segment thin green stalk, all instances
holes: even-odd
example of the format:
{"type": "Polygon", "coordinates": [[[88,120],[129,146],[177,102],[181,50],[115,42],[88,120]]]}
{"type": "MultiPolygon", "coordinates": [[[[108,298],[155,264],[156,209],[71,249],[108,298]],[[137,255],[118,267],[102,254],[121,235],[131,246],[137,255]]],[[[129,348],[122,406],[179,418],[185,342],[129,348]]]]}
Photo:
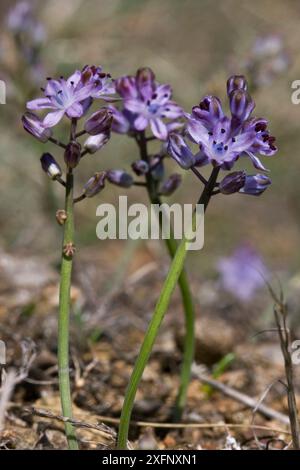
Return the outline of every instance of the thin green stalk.
{"type": "MultiPolygon", "coordinates": [[[[178,247],[165,281],[153,315],[145,335],[143,343],[141,347],[140,352],[135,364],[126,392],[120,420],[118,439],[118,449],[126,449],[127,443],[130,420],[136,394],[143,372],[148,361],[161,324],[169,304],[171,297],[183,268],[187,252],[187,241],[184,237],[178,247]]],[[[205,187],[199,200],[199,204],[203,204],[205,211],[207,207],[218,176],[219,169],[214,168],[207,184],[205,187]]],[[[194,213],[192,224],[194,228],[196,218],[194,213]]]]}
{"type": "MultiPolygon", "coordinates": [[[[59,385],[61,400],[62,412],[63,416],[67,417],[72,419],[72,403],[70,387],[69,366],[69,324],[70,302],[71,277],[72,271],[72,264],[74,245],[74,231],[73,208],[73,175],[71,170],[68,171],[66,182],[66,188],[65,209],[67,217],[64,226],[61,271],[60,285],[59,304],[58,339],[58,356],[59,378],[59,385]]],[[[78,444],[76,438],[74,427],[70,423],[66,423],[65,428],[69,449],[74,450],[78,450],[78,444]]]]}
{"type": "MultiPolygon", "coordinates": [[[[185,332],[183,350],[183,359],[181,368],[179,389],[177,395],[173,415],[174,422],[180,421],[186,402],[187,392],[190,380],[192,364],[194,360],[195,340],[195,313],[192,295],[190,290],[186,271],[183,269],[178,279],[178,283],[181,294],[184,311],[185,328],[185,332]]],[[[161,205],[161,201],[158,192],[157,182],[153,178],[151,172],[146,173],[146,187],[151,203],[161,205]]],[[[172,229],[170,229],[170,238],[164,239],[171,261],[174,257],[178,246],[174,238],[172,229]]],[[[144,133],[141,133],[139,143],[141,158],[148,163],[147,141],[144,133]]],[[[162,217],[159,218],[160,229],[162,229],[162,217]]]]}

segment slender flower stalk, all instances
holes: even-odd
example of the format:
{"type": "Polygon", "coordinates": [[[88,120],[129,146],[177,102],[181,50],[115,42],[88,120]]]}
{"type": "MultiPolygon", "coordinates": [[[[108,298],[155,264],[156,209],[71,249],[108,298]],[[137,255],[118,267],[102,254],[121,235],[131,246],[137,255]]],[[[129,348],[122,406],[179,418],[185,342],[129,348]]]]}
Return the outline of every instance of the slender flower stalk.
{"type": "MultiPolygon", "coordinates": [[[[178,247],[165,281],[152,318],[149,325],[142,344],[139,355],[136,361],[126,392],[120,420],[117,449],[126,449],[130,420],[133,407],[134,401],[139,384],[148,361],[161,324],[170,302],[171,296],[175,288],[183,269],[185,260],[187,253],[188,240],[184,237],[178,247]]],[[[219,168],[214,168],[212,172],[207,185],[205,186],[198,203],[204,205],[204,210],[206,210],[212,194],[219,172],[219,168]]],[[[193,230],[196,222],[195,211],[192,222],[193,230]]]]}
{"type": "MultiPolygon", "coordinates": [[[[41,166],[45,173],[53,180],[65,187],[65,209],[56,211],[56,219],[59,224],[64,227],[61,266],[59,301],[58,336],[58,364],[60,397],[63,417],[72,419],[72,401],[70,385],[69,362],[69,331],[70,297],[73,257],[75,253],[74,234],[74,204],[96,195],[105,187],[106,172],[97,172],[88,181],[84,187],[81,195],[74,198],[73,193],[74,182],[73,171],[79,164],[83,155],[94,153],[102,148],[109,140],[112,117],[106,107],[99,110],[87,119],[82,130],[77,132],[78,120],[85,116],[95,98],[107,99],[116,92],[109,74],[103,74],[101,67],[87,66],[81,71],[76,71],[66,80],[62,77],[58,80],[49,78],[46,88],[41,90],[45,93],[45,98],[38,98],[27,103],[27,110],[39,110],[50,109],[49,113],[42,119],[31,112],[26,112],[22,118],[24,129],[35,138],[44,143],[48,141],[64,149],[64,159],[66,171],[66,180],[64,180],[62,169],[54,157],[48,151],[41,156],[41,166]],[[70,121],[70,130],[69,141],[65,144],[57,140],[53,135],[52,129],[66,116],[70,121]],[[78,138],[88,133],[93,141],[85,142],[83,150],[78,138]]],[[[69,449],[78,450],[78,443],[73,425],[69,422],[64,424],[69,449]]]]}
{"type": "MultiPolygon", "coordinates": [[[[187,391],[191,375],[191,369],[194,358],[195,340],[195,313],[192,295],[190,289],[186,271],[183,269],[179,277],[178,282],[181,294],[184,311],[185,327],[185,332],[183,354],[183,360],[181,368],[180,383],[173,414],[174,421],[180,421],[186,402],[187,391]]],[[[146,180],[146,187],[151,204],[157,204],[161,206],[161,201],[158,190],[158,186],[152,175],[151,171],[148,171],[145,176],[146,180]]],[[[141,159],[149,165],[149,159],[147,145],[147,140],[144,132],[141,132],[137,141],[139,146],[141,159]]],[[[177,243],[173,235],[172,230],[170,230],[170,238],[165,238],[165,243],[172,261],[174,257],[177,249],[177,243]]],[[[162,218],[160,215],[159,219],[160,229],[161,229],[162,218]]]]}
{"type": "MultiPolygon", "coordinates": [[[[70,387],[69,366],[69,325],[71,280],[73,259],[75,249],[74,240],[73,196],[73,176],[72,169],[69,169],[67,176],[66,185],[65,210],[66,216],[64,227],[60,282],[59,305],[58,334],[58,356],[59,378],[59,384],[63,416],[72,419],[72,403],[70,387]]],[[[76,438],[74,427],[69,423],[65,423],[65,428],[69,449],[74,450],[78,450],[78,444],[76,438]]]]}

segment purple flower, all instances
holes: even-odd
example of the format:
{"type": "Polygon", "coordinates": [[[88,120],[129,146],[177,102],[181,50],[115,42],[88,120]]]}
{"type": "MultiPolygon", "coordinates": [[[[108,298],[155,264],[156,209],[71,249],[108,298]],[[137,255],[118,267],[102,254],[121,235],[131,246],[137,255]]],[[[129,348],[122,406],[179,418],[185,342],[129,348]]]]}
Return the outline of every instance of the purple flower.
{"type": "Polygon", "coordinates": [[[174,121],[183,115],[183,111],[175,102],[171,100],[172,94],[172,90],[170,86],[165,84],[159,84],[156,80],[153,71],[149,68],[142,68],[137,71],[136,76],[124,76],[116,80],[116,90],[123,99],[123,108],[122,112],[114,108],[114,113],[113,131],[121,133],[144,131],[149,125],[154,136],[158,139],[163,140],[167,140],[169,131],[179,126],[174,121]],[[168,123],[164,121],[165,118],[170,120],[168,123]]]}
{"type": "Polygon", "coordinates": [[[25,0],[17,3],[9,12],[6,21],[7,26],[10,31],[17,35],[24,33],[28,34],[30,38],[34,45],[38,45],[44,41],[46,37],[44,26],[39,22],[35,18],[33,6],[30,2],[25,0]]]}
{"type": "Polygon", "coordinates": [[[231,116],[226,116],[223,111],[220,100],[213,96],[206,96],[199,105],[194,107],[191,114],[186,114],[187,120],[187,133],[190,139],[199,146],[199,150],[195,155],[181,137],[177,139],[172,133],[169,139],[168,152],[185,170],[195,165],[200,166],[210,163],[216,167],[220,167],[225,170],[230,170],[240,156],[249,156],[255,168],[265,171],[266,169],[256,155],[259,154],[269,156],[276,154],[275,137],[271,136],[267,128],[268,122],[264,119],[250,117],[255,105],[253,100],[246,90],[247,84],[245,78],[241,76],[234,76],[229,78],[227,85],[231,116]]]}
{"type": "Polygon", "coordinates": [[[103,72],[102,67],[92,65],[94,66],[85,66],[81,73],[81,81],[84,86],[92,85],[92,90],[90,96],[95,99],[102,99],[106,101],[110,101],[115,99],[114,94],[115,96],[116,91],[115,86],[115,82],[111,79],[111,75],[103,72]]]}
{"type": "Polygon", "coordinates": [[[265,284],[265,280],[268,279],[269,275],[268,271],[262,259],[255,250],[248,246],[241,246],[229,258],[221,258],[218,263],[217,268],[220,274],[220,279],[223,289],[229,292],[242,301],[250,301],[257,289],[261,288],[265,284]]]}
{"type": "Polygon", "coordinates": [[[45,97],[36,99],[27,103],[28,110],[37,110],[50,109],[51,111],[45,117],[43,121],[43,125],[48,128],[56,125],[65,115],[70,118],[79,118],[83,116],[91,104],[93,98],[108,98],[108,94],[114,92],[114,87],[107,84],[109,79],[106,74],[102,74],[101,69],[94,67],[85,67],[82,72],[78,70],[66,80],[62,77],[57,80],[53,79],[49,79],[46,88],[44,89],[45,97]]]}

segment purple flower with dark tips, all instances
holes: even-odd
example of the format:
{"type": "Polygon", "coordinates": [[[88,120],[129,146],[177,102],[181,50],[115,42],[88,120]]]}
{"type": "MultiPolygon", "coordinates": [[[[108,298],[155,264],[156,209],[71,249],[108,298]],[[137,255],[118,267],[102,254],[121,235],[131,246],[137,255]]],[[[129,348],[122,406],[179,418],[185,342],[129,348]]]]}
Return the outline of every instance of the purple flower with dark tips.
{"type": "Polygon", "coordinates": [[[238,298],[243,301],[247,301],[251,300],[258,289],[264,286],[266,278],[267,280],[269,276],[268,271],[263,261],[257,252],[249,246],[241,246],[234,252],[232,256],[225,258],[221,258],[218,263],[217,268],[220,274],[220,279],[223,289],[229,292],[238,298]]]}
{"type": "Polygon", "coordinates": [[[220,167],[225,170],[230,170],[240,156],[249,156],[255,168],[266,171],[257,154],[270,156],[276,153],[275,137],[271,136],[267,128],[268,122],[264,119],[250,117],[255,106],[254,102],[246,90],[247,86],[245,78],[240,76],[234,76],[229,78],[227,85],[229,96],[231,116],[226,116],[223,111],[220,100],[213,96],[206,96],[199,105],[194,107],[191,114],[186,114],[187,122],[187,134],[190,139],[199,146],[199,150],[195,155],[181,136],[170,135],[168,150],[171,155],[185,170],[195,165],[200,166],[210,163],[216,167],[220,167]]]}
{"type": "Polygon", "coordinates": [[[124,133],[130,131],[137,132],[144,131],[149,125],[154,136],[160,140],[167,140],[170,129],[170,125],[177,119],[183,116],[183,111],[178,104],[171,100],[172,94],[172,90],[170,86],[165,84],[159,84],[156,80],[153,71],[149,68],[143,68],[138,70],[136,76],[125,76],[116,80],[116,90],[123,99],[124,108],[121,112],[115,109],[113,128],[116,132],[124,133]],[[168,123],[163,120],[169,119],[168,123]]]}
{"type": "Polygon", "coordinates": [[[43,90],[46,97],[36,99],[28,102],[26,107],[30,110],[37,110],[50,109],[51,111],[45,117],[43,121],[43,125],[48,128],[56,125],[65,115],[70,118],[81,118],[85,113],[91,104],[93,98],[107,98],[107,92],[114,92],[114,87],[108,87],[107,84],[103,85],[102,80],[106,83],[107,77],[103,77],[97,68],[89,67],[91,68],[84,68],[82,72],[78,70],[66,80],[62,76],[59,80],[52,79],[48,79],[47,87],[43,90]]]}

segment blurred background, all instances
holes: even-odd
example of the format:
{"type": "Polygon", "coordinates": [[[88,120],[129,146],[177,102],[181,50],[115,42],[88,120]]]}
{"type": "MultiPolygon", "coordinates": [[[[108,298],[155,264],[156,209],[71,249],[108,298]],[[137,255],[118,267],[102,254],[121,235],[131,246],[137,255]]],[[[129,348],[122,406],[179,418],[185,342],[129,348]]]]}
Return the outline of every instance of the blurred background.
{"type": "MultiPolygon", "coordinates": [[[[246,74],[256,105],[255,115],[269,118],[272,135],[276,135],[279,151],[273,158],[263,158],[263,163],[271,170],[272,186],[259,198],[241,195],[216,197],[210,205],[205,222],[205,245],[203,251],[191,253],[188,258],[193,290],[201,308],[223,312],[237,311],[242,325],[250,321],[252,314],[271,322],[270,298],[264,286],[258,298],[249,296],[246,307],[238,303],[244,298],[232,292],[220,302],[220,258],[229,257],[241,246],[250,246],[270,273],[270,280],[278,276],[289,298],[296,325],[300,325],[298,302],[300,291],[300,154],[300,105],[291,104],[292,82],[300,77],[300,55],[299,40],[300,4],[298,0],[137,0],[68,0],[26,1],[32,6],[33,26],[19,37],[9,15],[16,2],[2,0],[0,8],[1,17],[0,50],[0,77],[7,85],[7,103],[0,106],[1,149],[0,162],[0,282],[0,313],[4,319],[15,307],[21,318],[31,318],[32,312],[43,312],[43,303],[53,294],[48,283],[57,284],[61,236],[61,228],[55,223],[55,212],[63,206],[63,191],[60,186],[52,183],[41,170],[39,159],[46,147],[61,162],[62,155],[53,144],[40,144],[23,131],[21,119],[27,100],[38,97],[47,77],[66,76],[86,64],[99,64],[114,77],[134,73],[140,66],[149,66],[155,71],[158,81],[172,84],[175,100],[188,111],[206,94],[218,94],[227,110],[226,81],[230,74],[246,74]],[[43,291],[42,300],[37,292],[41,286],[50,290],[43,291]],[[33,289],[34,295],[28,294],[27,289],[33,289]],[[38,298],[42,306],[36,307],[38,298]]],[[[167,270],[168,260],[163,244],[158,242],[100,241],[96,238],[96,207],[101,202],[116,202],[123,190],[109,186],[97,197],[76,206],[76,235],[77,249],[74,298],[76,302],[75,315],[81,329],[82,313],[98,312],[97,322],[88,317],[93,330],[100,317],[111,328],[116,319],[120,328],[125,315],[134,315],[131,325],[143,332],[167,270]],[[110,303],[113,294],[123,289],[126,283],[131,297],[138,296],[138,307],[123,300],[100,312],[100,292],[110,303]],[[152,269],[159,275],[138,290],[135,283],[152,269]]],[[[76,190],[79,194],[84,183],[96,171],[108,168],[130,169],[130,163],[138,158],[136,145],[128,138],[114,134],[108,145],[99,153],[87,157],[76,173],[76,190]]],[[[182,171],[183,184],[172,197],[172,201],[194,202],[202,189],[193,174],[182,171]]],[[[130,201],[148,201],[142,187],[128,190],[130,201]]],[[[55,335],[55,317],[50,318],[45,334],[55,335]]],[[[27,334],[32,333],[33,323],[25,321],[23,325],[27,334]]],[[[61,138],[68,129],[61,125],[57,131],[61,138]]],[[[252,166],[246,159],[241,162],[252,173],[252,166]]],[[[169,161],[168,168],[173,171],[181,170],[169,161]]],[[[230,344],[219,354],[218,359],[231,348],[230,344]]]]}

